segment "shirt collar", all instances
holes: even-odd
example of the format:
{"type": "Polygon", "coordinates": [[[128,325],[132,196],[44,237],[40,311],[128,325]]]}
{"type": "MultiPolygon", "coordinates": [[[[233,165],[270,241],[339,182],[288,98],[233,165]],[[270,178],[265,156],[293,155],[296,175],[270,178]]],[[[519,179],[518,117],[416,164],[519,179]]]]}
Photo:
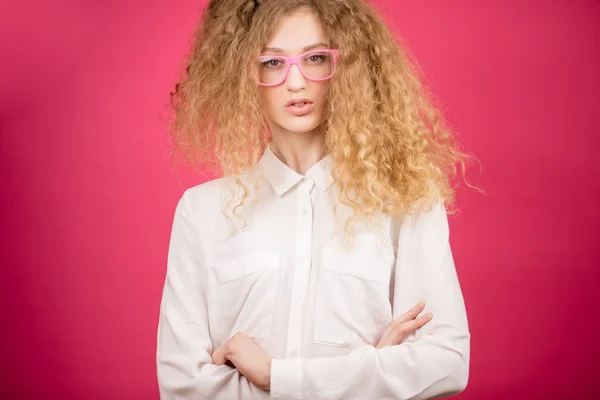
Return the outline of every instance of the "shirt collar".
{"type": "Polygon", "coordinates": [[[331,174],[332,159],[332,155],[328,154],[309,169],[304,176],[299,174],[288,166],[276,156],[268,144],[259,162],[264,171],[264,176],[269,183],[274,189],[278,196],[282,195],[297,184],[304,178],[311,178],[314,182],[321,190],[325,191],[329,188],[333,181],[331,174]]]}

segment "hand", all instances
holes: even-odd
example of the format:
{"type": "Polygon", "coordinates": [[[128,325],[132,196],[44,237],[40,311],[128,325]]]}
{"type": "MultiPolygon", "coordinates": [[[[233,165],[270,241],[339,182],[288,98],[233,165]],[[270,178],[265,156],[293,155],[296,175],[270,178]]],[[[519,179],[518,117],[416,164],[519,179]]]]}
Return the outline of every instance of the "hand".
{"type": "Polygon", "coordinates": [[[417,305],[401,316],[390,323],[376,347],[379,348],[400,344],[405,337],[423,326],[431,320],[432,314],[428,313],[418,318],[415,317],[424,309],[425,303],[421,301],[417,305]]]}
{"type": "Polygon", "coordinates": [[[256,344],[245,332],[238,332],[225,343],[215,350],[212,354],[213,365],[225,365],[228,359],[240,373],[256,386],[266,391],[270,391],[271,369],[271,358],[261,349],[256,344]]]}

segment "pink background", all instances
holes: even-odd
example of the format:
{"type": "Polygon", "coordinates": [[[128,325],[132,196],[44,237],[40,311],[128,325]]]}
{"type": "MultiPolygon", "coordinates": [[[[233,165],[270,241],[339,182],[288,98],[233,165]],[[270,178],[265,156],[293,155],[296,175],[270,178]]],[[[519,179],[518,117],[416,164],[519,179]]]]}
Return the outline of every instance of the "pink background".
{"type": "MultiPolygon", "coordinates": [[[[0,281],[2,320],[0,389],[6,399],[158,399],[155,369],[156,326],[169,236],[175,204],[185,188],[202,182],[187,173],[175,173],[166,158],[166,105],[199,13],[198,1],[57,1],[21,1],[0,4],[0,86],[2,274],[0,281]]],[[[468,176],[490,193],[486,197],[462,188],[458,196],[461,212],[451,221],[452,245],[467,305],[472,337],[472,359],[469,385],[459,399],[592,399],[598,368],[598,292],[600,251],[598,243],[600,162],[598,158],[600,101],[600,2],[589,0],[484,1],[480,0],[390,1],[382,6],[395,31],[402,33],[421,62],[466,149],[478,156],[484,166],[481,177],[476,165],[468,176]]]]}

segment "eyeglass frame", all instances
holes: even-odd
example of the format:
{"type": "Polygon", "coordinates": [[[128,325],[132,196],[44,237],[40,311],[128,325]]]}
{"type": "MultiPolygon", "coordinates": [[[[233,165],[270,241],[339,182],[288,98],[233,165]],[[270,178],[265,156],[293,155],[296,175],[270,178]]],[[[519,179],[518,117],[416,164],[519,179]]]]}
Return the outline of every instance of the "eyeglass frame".
{"type": "Polygon", "coordinates": [[[268,84],[262,83],[257,79],[257,83],[262,86],[271,87],[280,85],[287,80],[291,66],[296,65],[303,77],[311,81],[319,82],[320,81],[324,81],[332,78],[336,71],[337,61],[339,54],[339,50],[335,49],[316,49],[294,56],[270,55],[261,55],[254,58],[254,63],[264,57],[271,57],[285,60],[287,64],[287,68],[281,81],[273,84],[268,84]],[[318,53],[320,52],[328,52],[332,54],[333,58],[333,69],[331,74],[325,78],[315,79],[311,78],[304,72],[300,62],[302,57],[312,53],[318,53]]]}

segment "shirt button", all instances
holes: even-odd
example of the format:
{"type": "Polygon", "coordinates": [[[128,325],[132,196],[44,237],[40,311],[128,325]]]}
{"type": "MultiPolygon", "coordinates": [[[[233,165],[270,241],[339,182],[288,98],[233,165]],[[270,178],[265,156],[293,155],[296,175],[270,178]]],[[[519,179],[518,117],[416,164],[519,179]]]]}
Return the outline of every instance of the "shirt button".
{"type": "Polygon", "coordinates": [[[295,304],[298,306],[302,306],[303,303],[300,299],[298,302],[297,300],[295,304]]]}
{"type": "Polygon", "coordinates": [[[299,391],[296,392],[296,396],[299,400],[301,397],[301,392],[299,391]]]}
{"type": "Polygon", "coordinates": [[[292,356],[296,356],[297,355],[297,351],[296,349],[292,349],[290,353],[292,356]]]}
{"type": "Polygon", "coordinates": [[[302,215],[307,215],[308,214],[308,210],[307,209],[303,209],[302,211],[302,215]]]}

